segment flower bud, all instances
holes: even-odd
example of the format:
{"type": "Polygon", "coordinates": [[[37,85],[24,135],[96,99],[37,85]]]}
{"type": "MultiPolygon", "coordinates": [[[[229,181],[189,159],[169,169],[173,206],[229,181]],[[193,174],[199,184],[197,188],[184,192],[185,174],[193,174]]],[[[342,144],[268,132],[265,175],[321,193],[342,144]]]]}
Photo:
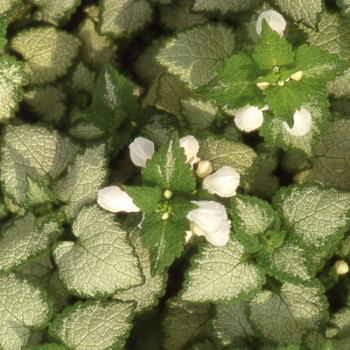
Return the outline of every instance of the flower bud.
{"type": "Polygon", "coordinates": [[[349,267],[346,261],[344,260],[339,260],[335,262],[334,266],[336,270],[336,273],[339,275],[347,274],[349,271],[349,267]]]}
{"type": "Polygon", "coordinates": [[[168,199],[172,198],[173,194],[172,191],[171,191],[168,189],[166,189],[163,194],[163,196],[167,199],[168,199]]]}
{"type": "Polygon", "coordinates": [[[168,214],[167,212],[163,214],[161,218],[163,219],[161,220],[168,220],[169,216],[169,212],[168,214]]]}
{"type": "Polygon", "coordinates": [[[261,83],[257,83],[256,86],[261,90],[265,90],[269,87],[270,87],[271,84],[267,82],[259,82],[261,83]]]}
{"type": "Polygon", "coordinates": [[[278,80],[277,83],[277,85],[281,87],[285,85],[285,81],[281,80],[278,80]]]}
{"type": "Polygon", "coordinates": [[[209,175],[213,170],[212,165],[210,161],[204,160],[205,161],[200,161],[198,165],[197,170],[196,172],[199,177],[203,178],[209,175]]]}
{"type": "Polygon", "coordinates": [[[295,73],[291,75],[290,74],[290,79],[297,81],[301,80],[303,73],[302,71],[299,71],[295,73]]]}
{"type": "Polygon", "coordinates": [[[152,141],[142,137],[137,137],[129,146],[130,152],[130,156],[133,163],[137,166],[142,167],[146,167],[147,160],[152,159],[153,155],[155,151],[154,148],[154,144],[152,141]]]}

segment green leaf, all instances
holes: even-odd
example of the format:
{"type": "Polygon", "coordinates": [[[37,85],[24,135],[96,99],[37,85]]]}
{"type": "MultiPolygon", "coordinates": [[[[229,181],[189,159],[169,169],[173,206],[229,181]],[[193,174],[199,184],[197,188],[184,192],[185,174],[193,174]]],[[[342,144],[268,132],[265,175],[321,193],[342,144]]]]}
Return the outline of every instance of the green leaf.
{"type": "Polygon", "coordinates": [[[164,6],[160,7],[160,23],[168,29],[176,31],[182,31],[185,29],[190,28],[196,25],[201,24],[207,21],[206,17],[201,14],[195,14],[191,12],[192,4],[192,0],[180,0],[169,6],[164,6]]]}
{"type": "Polygon", "coordinates": [[[293,0],[292,2],[287,0],[273,0],[274,3],[280,8],[282,13],[290,17],[296,22],[302,22],[307,26],[312,28],[316,30],[321,11],[323,10],[323,5],[322,0],[310,0],[306,1],[302,0],[293,0]]]}
{"type": "Polygon", "coordinates": [[[118,37],[122,35],[129,35],[137,31],[141,30],[144,25],[151,21],[152,15],[152,8],[148,1],[144,0],[121,0],[116,3],[114,0],[102,0],[100,3],[100,30],[103,35],[109,34],[114,37],[118,37]]]}
{"type": "Polygon", "coordinates": [[[75,11],[77,7],[81,2],[81,0],[31,0],[39,9],[35,12],[34,17],[35,20],[42,21],[52,24],[57,25],[62,25],[66,23],[69,19],[71,15],[75,11]]]}
{"type": "Polygon", "coordinates": [[[7,32],[7,28],[9,24],[17,10],[19,10],[22,5],[23,5],[21,0],[4,0],[0,5],[0,49],[1,49],[6,45],[7,41],[6,36],[7,32]]]}
{"type": "Polygon", "coordinates": [[[21,0],[3,0],[0,5],[0,14],[3,14],[9,11],[14,7],[20,4],[21,2],[21,0]]]}
{"type": "Polygon", "coordinates": [[[19,265],[24,263],[29,259],[40,254],[49,249],[50,246],[57,241],[62,232],[60,225],[54,221],[49,221],[42,223],[33,216],[33,214],[28,212],[26,215],[13,221],[11,226],[7,227],[2,233],[0,239],[0,270],[9,270],[19,265]]]}
{"type": "MultiPolygon", "coordinates": [[[[97,18],[97,13],[95,19],[93,14],[90,18],[86,18],[80,26],[79,29],[78,36],[83,42],[80,52],[82,60],[92,68],[99,71],[102,67],[105,62],[112,62],[116,59],[117,53],[117,47],[112,39],[104,35],[100,35],[97,28],[97,24],[94,22],[97,18]]],[[[92,12],[97,8],[92,7],[92,12]]],[[[89,8],[87,6],[86,10],[89,8]]]]}
{"type": "Polygon", "coordinates": [[[223,347],[241,345],[245,344],[246,340],[251,337],[255,335],[247,318],[246,313],[246,307],[247,307],[245,302],[240,301],[239,303],[232,305],[215,305],[215,315],[212,321],[213,335],[219,342],[223,347]]]}
{"type": "Polygon", "coordinates": [[[110,64],[105,63],[98,77],[95,89],[94,89],[92,105],[89,111],[83,116],[90,122],[102,130],[114,133],[115,131],[125,119],[135,116],[138,108],[137,99],[133,94],[133,89],[131,85],[127,83],[124,77],[117,72],[110,64]]]}
{"type": "Polygon", "coordinates": [[[23,91],[21,87],[27,84],[27,79],[25,74],[23,70],[23,64],[19,62],[14,58],[5,54],[4,56],[0,57],[0,100],[4,102],[0,106],[0,123],[6,122],[6,121],[14,116],[14,112],[18,109],[18,104],[22,98],[23,94],[23,91]]]}
{"type": "Polygon", "coordinates": [[[167,143],[161,146],[158,151],[154,154],[152,159],[147,162],[147,166],[143,171],[142,177],[145,184],[158,186],[162,189],[168,189],[175,192],[186,193],[193,191],[196,187],[195,180],[192,173],[190,164],[186,163],[186,157],[183,149],[179,144],[179,139],[177,133],[174,133],[167,143]]]}
{"type": "Polygon", "coordinates": [[[34,112],[38,114],[46,121],[50,123],[57,124],[64,118],[66,111],[67,100],[67,96],[62,85],[53,86],[51,85],[47,85],[43,88],[32,89],[26,92],[24,96],[24,100],[31,108],[34,112]]]}
{"type": "Polygon", "coordinates": [[[60,312],[66,307],[68,306],[70,295],[67,290],[63,288],[62,283],[59,279],[57,270],[55,267],[51,257],[51,252],[48,252],[35,261],[33,261],[28,264],[23,266],[19,271],[22,274],[31,280],[38,284],[46,291],[49,298],[53,304],[53,309],[54,315],[60,312]]]}
{"type": "Polygon", "coordinates": [[[45,184],[41,183],[31,176],[27,174],[27,181],[26,198],[25,203],[28,208],[32,208],[39,207],[45,205],[53,205],[51,204],[57,205],[58,203],[55,197],[45,184]]]}
{"type": "Polygon", "coordinates": [[[225,138],[221,138],[214,136],[209,136],[205,138],[199,139],[200,147],[198,155],[201,159],[210,161],[212,163],[214,170],[217,170],[223,166],[231,166],[239,173],[244,175],[250,172],[257,159],[257,155],[252,148],[240,142],[233,141],[225,138]]]}
{"type": "Polygon", "coordinates": [[[233,109],[245,106],[249,103],[252,105],[263,103],[263,97],[261,92],[256,85],[256,80],[259,76],[259,68],[247,53],[240,52],[225,60],[224,65],[217,70],[217,76],[206,85],[196,90],[196,94],[200,97],[209,99],[219,106],[224,106],[229,109],[233,109]]]}
{"type": "Polygon", "coordinates": [[[136,229],[129,233],[131,241],[135,249],[137,255],[139,259],[143,274],[145,277],[145,281],[142,285],[129,288],[127,290],[116,293],[112,298],[127,301],[136,301],[137,303],[135,311],[137,312],[144,311],[157,305],[158,304],[158,300],[165,292],[167,276],[165,273],[152,277],[151,274],[151,270],[150,255],[147,249],[142,246],[140,230],[136,229]]]}
{"type": "Polygon", "coordinates": [[[105,145],[101,144],[102,145],[93,146],[85,149],[84,153],[80,153],[75,157],[74,161],[68,168],[66,175],[57,181],[53,188],[53,192],[57,199],[67,204],[65,211],[68,219],[71,219],[75,217],[80,209],[86,204],[90,203],[97,199],[97,192],[102,187],[105,182],[107,174],[107,162],[105,156],[105,145]]]}
{"type": "Polygon", "coordinates": [[[58,78],[66,74],[68,69],[77,55],[80,44],[80,40],[72,35],[64,31],[58,30],[52,27],[34,27],[30,29],[19,33],[11,40],[11,48],[15,51],[22,55],[25,61],[25,71],[28,75],[29,80],[31,84],[40,84],[52,82],[58,78]]]}
{"type": "Polygon", "coordinates": [[[339,191],[335,189],[324,189],[316,185],[294,185],[287,188],[283,188],[278,192],[274,198],[274,206],[278,209],[286,224],[291,230],[291,234],[305,245],[316,250],[326,249],[333,244],[337,243],[343,235],[346,230],[349,223],[348,215],[350,208],[350,194],[339,191]]]}
{"type": "Polygon", "coordinates": [[[231,56],[235,45],[235,37],[233,32],[228,28],[222,25],[205,24],[188,30],[179,34],[166,43],[165,47],[161,49],[156,58],[160,64],[166,68],[170,73],[176,75],[183,81],[188,84],[190,88],[197,88],[207,83],[215,77],[215,69],[223,65],[223,60],[231,56]]]}
{"type": "Polygon", "coordinates": [[[245,192],[258,197],[262,198],[266,200],[271,198],[275,194],[279,188],[279,179],[274,173],[279,163],[279,159],[278,148],[269,146],[262,144],[259,150],[259,144],[257,149],[259,157],[256,166],[256,170],[253,175],[253,182],[248,182],[243,184],[245,192]]]}
{"type": "Polygon", "coordinates": [[[349,340],[350,338],[350,307],[344,307],[335,313],[331,319],[329,323],[329,326],[326,331],[326,337],[329,338],[339,340],[345,339],[349,340]]]}
{"type": "Polygon", "coordinates": [[[133,201],[137,207],[139,207],[141,211],[150,214],[157,208],[162,197],[162,191],[159,187],[135,186],[125,186],[124,184],[123,188],[128,194],[128,195],[132,197],[133,201]]]}
{"type": "Polygon", "coordinates": [[[335,55],[321,50],[317,47],[313,46],[307,47],[309,45],[305,44],[297,48],[296,53],[296,71],[302,71],[301,81],[308,86],[311,91],[314,89],[316,93],[320,93],[320,90],[324,89],[324,85],[335,77],[337,73],[343,72],[345,69],[349,68],[349,64],[341,60],[335,55]]]}
{"type": "MultiPolygon", "coordinates": [[[[285,128],[282,121],[266,113],[264,116],[264,122],[262,126],[259,130],[260,136],[263,136],[265,140],[269,142],[269,144],[278,145],[286,151],[294,150],[305,153],[307,156],[311,157],[313,153],[313,150],[317,144],[317,142],[324,133],[328,122],[329,110],[329,101],[324,97],[321,99],[316,99],[311,98],[306,102],[302,103],[301,107],[303,107],[310,112],[312,119],[312,124],[311,129],[305,136],[295,136],[289,133],[285,128]]],[[[288,116],[290,121],[295,111],[288,116]]],[[[277,99],[275,103],[279,103],[277,99]]]]}
{"type": "Polygon", "coordinates": [[[278,33],[271,29],[265,18],[262,23],[262,31],[261,35],[258,40],[256,45],[254,46],[253,57],[260,69],[265,70],[272,70],[275,66],[280,67],[284,66],[288,66],[294,63],[294,59],[295,55],[293,51],[291,46],[284,37],[280,37],[278,33]]]}
{"type": "Polygon", "coordinates": [[[208,334],[208,323],[210,316],[210,304],[195,304],[186,302],[173,298],[168,301],[167,304],[168,308],[163,322],[165,337],[164,346],[166,350],[179,350],[183,349],[185,345],[194,340],[202,338],[208,334]]]}
{"type": "Polygon", "coordinates": [[[92,124],[91,123],[84,120],[84,121],[77,122],[77,124],[73,125],[69,130],[69,134],[73,137],[80,140],[89,141],[97,139],[101,137],[104,133],[103,131],[96,127],[92,124]]]}
{"type": "Polygon", "coordinates": [[[308,100],[304,86],[295,81],[290,81],[283,86],[274,86],[262,91],[266,98],[266,102],[274,114],[278,119],[287,121],[290,126],[294,125],[293,124],[292,119],[294,113],[299,110],[303,103],[308,100]]]}
{"type": "Polygon", "coordinates": [[[77,92],[84,92],[89,93],[89,94],[93,92],[95,85],[95,72],[92,71],[81,62],[76,66],[76,68],[72,74],[71,83],[72,89],[77,92]]]}
{"type": "Polygon", "coordinates": [[[45,129],[47,128],[30,125],[25,125],[15,126],[9,125],[4,131],[1,150],[1,159],[2,157],[0,176],[3,190],[17,204],[23,206],[26,198],[27,175],[30,175],[41,183],[48,185],[61,174],[67,166],[68,162],[72,160],[78,148],[69,138],[60,136],[57,132],[45,129]]]}
{"type": "Polygon", "coordinates": [[[132,327],[132,323],[134,304],[117,301],[108,301],[92,300],[94,301],[79,302],[65,309],[63,313],[56,318],[50,328],[50,335],[60,341],[70,349],[74,349],[78,350],[89,349],[101,350],[108,349],[114,349],[119,350],[124,349],[124,345],[127,338],[132,327]]]}
{"type": "Polygon", "coordinates": [[[181,119],[180,110],[180,99],[189,97],[193,95],[176,77],[167,73],[163,72],[158,75],[154,80],[145,97],[142,102],[142,108],[145,108],[146,106],[153,105],[157,106],[157,108],[162,109],[169,113],[174,115],[181,119]]]}
{"type": "Polygon", "coordinates": [[[215,120],[218,113],[218,108],[212,103],[208,101],[205,102],[200,100],[196,100],[191,98],[189,99],[185,99],[180,101],[181,109],[181,113],[187,122],[189,127],[194,130],[204,130],[208,128],[213,122],[215,120]]]}
{"type": "Polygon", "coordinates": [[[337,54],[341,60],[349,61],[350,57],[350,28],[348,20],[340,16],[339,14],[326,11],[320,15],[320,21],[318,25],[318,30],[314,30],[309,28],[303,27],[302,28],[308,35],[308,42],[311,46],[315,46],[324,51],[327,51],[332,54],[337,54]]]}
{"type": "Polygon", "coordinates": [[[202,340],[200,340],[193,342],[190,348],[187,349],[191,350],[216,350],[217,348],[216,344],[213,343],[211,339],[212,338],[205,338],[202,340]]]}
{"type": "Polygon", "coordinates": [[[163,273],[164,269],[172,264],[176,257],[180,256],[183,250],[183,246],[185,242],[185,234],[186,230],[189,230],[189,224],[185,219],[179,220],[171,214],[169,218],[165,220],[162,219],[162,213],[152,213],[150,214],[146,214],[144,221],[142,223],[142,228],[140,232],[142,239],[142,243],[144,247],[149,249],[151,265],[151,275],[154,276],[163,273]]]}
{"type": "Polygon", "coordinates": [[[31,332],[35,329],[42,329],[50,319],[51,315],[50,305],[47,300],[46,296],[39,288],[35,287],[25,279],[19,278],[14,274],[0,274],[0,294],[1,298],[0,309],[0,347],[4,350],[20,350],[22,346],[27,345],[31,335],[31,332]]]}
{"type": "Polygon", "coordinates": [[[229,1],[223,0],[195,0],[193,7],[193,11],[200,11],[220,13],[221,15],[225,15],[234,12],[241,12],[246,11],[252,8],[258,4],[259,0],[233,0],[229,1]]]}
{"type": "Polygon", "coordinates": [[[341,10],[342,14],[348,18],[350,17],[350,1],[348,0],[336,0],[337,5],[341,8],[341,10]]]}
{"type": "Polygon", "coordinates": [[[258,291],[264,283],[265,279],[261,270],[250,263],[245,261],[244,256],[246,252],[243,246],[235,239],[231,238],[224,247],[217,247],[207,244],[202,246],[199,253],[192,258],[191,263],[191,267],[187,274],[184,286],[181,295],[181,299],[185,301],[196,302],[206,302],[225,303],[248,298],[258,291]]]}
{"type": "Polygon", "coordinates": [[[235,236],[245,248],[249,252],[256,252],[266,247],[265,235],[264,235],[267,230],[278,230],[280,226],[280,220],[278,215],[268,203],[258,198],[244,195],[238,195],[231,198],[231,207],[229,210],[232,220],[232,224],[235,232],[235,236]]]}
{"type": "Polygon", "coordinates": [[[326,88],[326,92],[328,95],[338,99],[344,99],[342,98],[350,99],[350,69],[349,69],[344,72],[344,73],[339,75],[333,80],[328,82],[326,88]]]}
{"type": "Polygon", "coordinates": [[[314,275],[314,268],[311,253],[292,242],[285,242],[284,244],[273,251],[269,253],[267,252],[260,253],[258,259],[259,263],[271,276],[275,276],[279,280],[283,282],[299,283],[311,281],[311,280],[314,275]]]}
{"type": "Polygon", "coordinates": [[[350,138],[349,134],[350,130],[350,121],[341,119],[335,121],[330,124],[326,132],[326,134],[320,141],[314,151],[313,157],[310,160],[313,167],[302,172],[297,175],[297,181],[300,183],[314,182],[331,187],[335,187],[341,190],[350,190],[350,138]]]}
{"type": "Polygon", "coordinates": [[[147,107],[142,111],[140,119],[141,131],[142,136],[151,140],[157,145],[161,145],[165,143],[171,136],[176,130],[180,131],[180,126],[179,119],[174,116],[158,109],[154,107],[147,107]]]}
{"type": "Polygon", "coordinates": [[[124,289],[143,283],[144,279],[140,272],[138,261],[128,240],[127,235],[114,221],[114,215],[100,209],[96,205],[88,207],[84,207],[79,213],[72,226],[73,233],[77,240],[75,242],[65,241],[58,244],[54,250],[53,254],[59,271],[59,277],[69,291],[76,295],[84,297],[92,297],[110,295],[114,294],[117,290],[124,289]]]}
{"type": "Polygon", "coordinates": [[[68,349],[64,346],[63,346],[56,344],[52,343],[48,343],[46,344],[35,346],[25,347],[22,349],[27,350],[66,350],[68,349]]]}
{"type": "Polygon", "coordinates": [[[180,220],[184,220],[189,212],[190,211],[197,208],[196,204],[191,203],[189,199],[176,195],[170,203],[171,207],[171,212],[175,219],[180,220]]]}
{"type": "Polygon", "coordinates": [[[256,295],[250,303],[250,319],[254,324],[258,331],[267,339],[276,343],[281,346],[294,345],[300,345],[302,336],[308,331],[315,329],[325,317],[327,306],[324,295],[322,297],[321,290],[317,287],[309,287],[301,286],[289,283],[284,283],[279,291],[273,292],[266,290],[262,291],[256,295]]]}

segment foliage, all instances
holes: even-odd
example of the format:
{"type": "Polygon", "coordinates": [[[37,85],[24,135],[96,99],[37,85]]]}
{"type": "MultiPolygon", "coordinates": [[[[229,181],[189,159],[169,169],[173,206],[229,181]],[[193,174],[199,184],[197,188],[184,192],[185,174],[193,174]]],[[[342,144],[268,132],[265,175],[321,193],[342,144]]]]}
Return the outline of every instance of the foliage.
{"type": "Polygon", "coordinates": [[[72,349],[181,350],[346,350],[350,342],[350,235],[350,103],[350,0],[90,0],[1,0],[0,5],[0,213],[0,350],[65,350],[72,349]]]}

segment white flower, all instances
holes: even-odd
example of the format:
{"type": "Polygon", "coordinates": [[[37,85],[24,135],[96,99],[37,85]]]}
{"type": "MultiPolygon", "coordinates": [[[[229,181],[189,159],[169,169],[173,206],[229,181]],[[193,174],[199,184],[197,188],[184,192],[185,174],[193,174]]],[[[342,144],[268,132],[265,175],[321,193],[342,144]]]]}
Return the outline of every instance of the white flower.
{"type": "Polygon", "coordinates": [[[192,203],[197,205],[199,208],[193,210],[188,213],[187,218],[189,220],[192,222],[192,230],[194,234],[200,235],[204,235],[207,241],[216,246],[224,246],[227,242],[229,238],[230,228],[231,224],[228,219],[225,206],[219,203],[212,201],[191,201],[192,203]]]}
{"type": "Polygon", "coordinates": [[[294,124],[292,128],[288,127],[290,126],[285,122],[283,122],[283,126],[287,132],[294,136],[303,136],[307,134],[311,129],[312,125],[312,119],[311,115],[309,111],[302,107],[301,108],[301,109],[296,111],[293,116],[294,122],[294,124]]]}
{"type": "MultiPolygon", "coordinates": [[[[130,153],[130,157],[133,163],[137,166],[146,167],[147,160],[152,159],[153,155],[155,151],[155,146],[153,141],[147,139],[142,137],[138,137],[129,145],[130,153]]],[[[201,161],[197,156],[199,149],[199,144],[196,138],[191,135],[187,135],[179,140],[180,147],[183,147],[187,158],[186,163],[190,163],[192,167],[194,163],[201,161]]]]}
{"type": "Polygon", "coordinates": [[[194,164],[200,161],[200,160],[197,156],[197,154],[199,150],[199,144],[197,140],[194,136],[190,135],[187,135],[187,136],[180,138],[179,143],[180,143],[180,147],[183,147],[185,151],[185,154],[187,158],[186,163],[190,163],[193,168],[193,164],[194,164]]]}
{"type": "Polygon", "coordinates": [[[265,111],[269,109],[270,108],[266,105],[261,109],[255,106],[252,106],[248,104],[244,107],[239,109],[235,111],[235,117],[234,121],[237,127],[241,130],[246,132],[250,132],[255,130],[259,128],[263,123],[263,111],[265,111]]]}
{"type": "Polygon", "coordinates": [[[206,177],[203,182],[203,189],[205,189],[211,194],[216,194],[222,197],[230,197],[236,195],[236,190],[239,185],[240,180],[240,176],[232,167],[228,166],[224,166],[218,170],[213,174],[206,177]]]}
{"type": "Polygon", "coordinates": [[[111,212],[115,213],[120,212],[139,212],[140,210],[133,202],[132,198],[124,191],[120,187],[116,186],[108,186],[98,191],[98,197],[97,201],[100,206],[104,209],[111,212]]]}
{"type": "Polygon", "coordinates": [[[281,38],[284,34],[284,31],[286,27],[286,22],[282,15],[276,11],[272,10],[267,10],[269,11],[265,11],[260,14],[257,20],[256,27],[256,32],[260,35],[262,31],[262,23],[263,19],[265,19],[271,28],[272,30],[276,31],[279,35],[281,38]]]}
{"type": "Polygon", "coordinates": [[[130,152],[130,156],[132,161],[136,166],[145,167],[146,167],[147,160],[152,159],[153,155],[155,151],[154,143],[152,141],[142,137],[137,137],[129,146],[130,152]]]}

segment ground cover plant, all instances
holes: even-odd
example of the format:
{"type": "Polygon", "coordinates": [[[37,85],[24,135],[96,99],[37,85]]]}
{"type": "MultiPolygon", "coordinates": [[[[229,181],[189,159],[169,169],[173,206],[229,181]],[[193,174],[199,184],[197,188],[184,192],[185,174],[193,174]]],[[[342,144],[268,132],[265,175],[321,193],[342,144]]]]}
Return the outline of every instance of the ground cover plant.
{"type": "Polygon", "coordinates": [[[240,350],[346,350],[350,349],[350,232],[350,0],[1,0],[0,5],[0,185],[0,350],[128,349],[205,350],[223,349],[240,350]]]}

